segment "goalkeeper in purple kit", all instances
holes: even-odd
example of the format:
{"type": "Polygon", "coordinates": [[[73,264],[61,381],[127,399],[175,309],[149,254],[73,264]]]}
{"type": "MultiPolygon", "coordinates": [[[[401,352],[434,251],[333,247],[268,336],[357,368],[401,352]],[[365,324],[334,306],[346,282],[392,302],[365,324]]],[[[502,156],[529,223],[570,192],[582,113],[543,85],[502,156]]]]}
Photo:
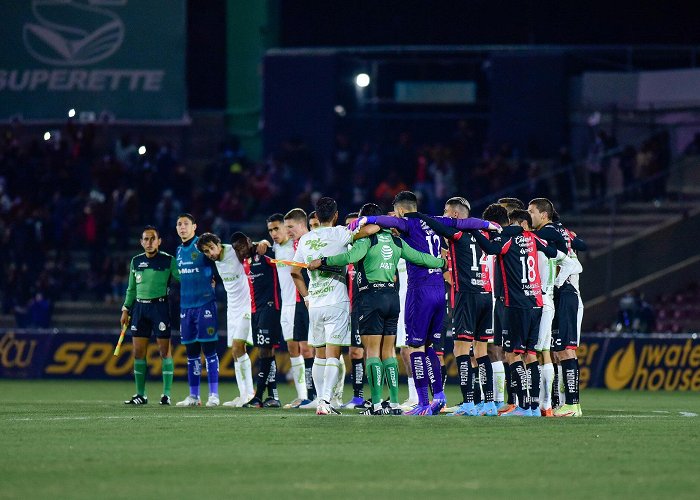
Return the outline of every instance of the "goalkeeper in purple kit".
{"type": "MultiPolygon", "coordinates": [[[[408,283],[405,317],[408,347],[410,352],[411,368],[418,395],[418,405],[404,414],[409,415],[436,415],[446,403],[438,355],[432,347],[433,342],[440,337],[445,311],[445,290],[442,269],[430,269],[407,263],[408,283]],[[433,401],[429,401],[429,385],[432,389],[433,401]]],[[[405,218],[418,210],[415,193],[404,191],[396,195],[393,203],[395,212],[399,217],[383,216],[371,216],[358,219],[351,229],[370,223],[386,228],[394,228],[398,230],[402,239],[415,250],[439,257],[441,252],[441,238],[423,221],[417,218],[405,218]]],[[[447,217],[434,217],[444,224],[459,229],[476,229],[501,230],[494,224],[477,218],[454,219],[447,217]]]]}

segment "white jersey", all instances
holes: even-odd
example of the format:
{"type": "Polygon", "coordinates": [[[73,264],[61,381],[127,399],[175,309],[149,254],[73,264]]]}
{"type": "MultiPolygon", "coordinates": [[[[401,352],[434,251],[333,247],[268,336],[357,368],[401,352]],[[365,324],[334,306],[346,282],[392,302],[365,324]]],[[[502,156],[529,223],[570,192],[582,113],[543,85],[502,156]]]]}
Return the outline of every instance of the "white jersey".
{"type": "Polygon", "coordinates": [[[251,307],[251,296],[250,283],[245,269],[243,263],[241,263],[232,246],[228,244],[223,244],[222,249],[221,258],[215,264],[222,281],[227,294],[227,307],[233,309],[250,311],[251,307]]]}
{"type": "MultiPolygon", "coordinates": [[[[319,227],[305,234],[300,239],[294,257],[294,261],[307,263],[319,258],[332,256],[347,252],[347,245],[352,242],[352,233],[342,225],[333,227],[319,227]]],[[[310,281],[308,286],[310,307],[320,307],[349,301],[346,283],[346,268],[343,268],[340,274],[321,272],[317,270],[309,272],[310,281]]]]}
{"type": "Polygon", "coordinates": [[[538,268],[541,280],[541,290],[543,295],[545,294],[552,296],[554,285],[554,281],[556,277],[556,259],[549,259],[543,252],[539,251],[537,252],[538,260],[538,268]]]}
{"type": "MultiPolygon", "coordinates": [[[[291,275],[291,269],[288,265],[277,263],[276,265],[281,294],[282,306],[292,306],[296,304],[296,298],[297,290],[291,275]]],[[[276,259],[283,260],[293,260],[295,255],[294,246],[294,241],[288,238],[288,241],[282,245],[275,243],[273,247],[276,259]]]]}
{"type": "Polygon", "coordinates": [[[408,281],[407,268],[405,259],[400,258],[396,266],[397,271],[398,275],[399,287],[399,292],[401,308],[402,312],[404,310],[407,292],[407,285],[408,281]]]}

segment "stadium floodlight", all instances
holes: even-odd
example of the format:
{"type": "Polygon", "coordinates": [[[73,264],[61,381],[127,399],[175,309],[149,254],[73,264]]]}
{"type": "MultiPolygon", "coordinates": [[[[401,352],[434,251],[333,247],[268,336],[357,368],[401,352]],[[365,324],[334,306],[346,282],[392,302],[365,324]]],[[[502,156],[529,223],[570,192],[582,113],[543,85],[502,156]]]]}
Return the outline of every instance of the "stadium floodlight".
{"type": "Polygon", "coordinates": [[[368,74],[364,73],[360,73],[356,75],[355,79],[355,83],[358,87],[363,88],[369,86],[370,82],[370,77],[368,74]]]}
{"type": "Polygon", "coordinates": [[[145,155],[146,153],[146,147],[142,145],[142,146],[139,147],[138,151],[139,155],[145,155]]]}
{"type": "Polygon", "coordinates": [[[73,108],[71,108],[68,112],[68,117],[71,118],[75,117],[76,113],[76,110],[73,108]]]}
{"type": "Polygon", "coordinates": [[[49,141],[51,138],[51,133],[47,131],[47,132],[44,133],[43,137],[45,141],[49,141]]]}

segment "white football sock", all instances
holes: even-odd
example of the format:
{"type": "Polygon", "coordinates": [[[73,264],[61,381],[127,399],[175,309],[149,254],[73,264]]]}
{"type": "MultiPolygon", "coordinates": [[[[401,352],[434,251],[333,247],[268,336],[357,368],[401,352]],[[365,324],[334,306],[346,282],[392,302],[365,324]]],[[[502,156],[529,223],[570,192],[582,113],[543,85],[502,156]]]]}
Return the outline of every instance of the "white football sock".
{"type": "Polygon", "coordinates": [[[324,376],[326,365],[327,360],[322,358],[314,357],[314,363],[312,369],[312,376],[318,398],[322,397],[324,386],[324,376]]]}
{"type": "Polygon", "coordinates": [[[563,376],[563,369],[561,363],[558,363],[557,367],[559,384],[556,389],[559,394],[559,404],[564,405],[566,401],[565,394],[565,380],[563,376]]]}
{"type": "Polygon", "coordinates": [[[253,383],[251,361],[249,355],[246,353],[238,359],[245,384],[245,389],[247,394],[246,397],[255,394],[253,383]]]}
{"type": "Polygon", "coordinates": [[[238,387],[240,399],[246,399],[248,395],[246,391],[245,382],[242,371],[240,363],[237,359],[234,362],[234,366],[236,381],[238,387]]]}
{"type": "Polygon", "coordinates": [[[342,354],[339,357],[339,365],[338,363],[339,372],[337,381],[334,386],[334,389],[332,397],[337,398],[342,405],[344,388],[345,384],[346,368],[344,360],[342,354]]]}
{"type": "Polygon", "coordinates": [[[408,396],[409,401],[413,401],[417,402],[418,401],[418,397],[415,385],[415,382],[412,376],[409,375],[407,378],[409,394],[409,398],[408,396]]]}
{"type": "Polygon", "coordinates": [[[540,409],[551,409],[553,383],[554,375],[553,363],[548,363],[541,366],[541,375],[540,398],[540,409]]]}
{"type": "Polygon", "coordinates": [[[308,398],[308,395],[305,378],[305,365],[303,356],[300,355],[296,357],[290,358],[291,364],[291,370],[298,399],[304,400],[308,398]]]}
{"type": "Polygon", "coordinates": [[[324,372],[324,384],[322,393],[322,399],[328,402],[332,400],[336,383],[337,383],[340,370],[340,361],[336,358],[326,358],[326,364],[324,372]]]}
{"type": "Polygon", "coordinates": [[[505,400],[505,373],[504,366],[502,361],[492,362],[494,393],[494,402],[501,403],[505,400]]]}

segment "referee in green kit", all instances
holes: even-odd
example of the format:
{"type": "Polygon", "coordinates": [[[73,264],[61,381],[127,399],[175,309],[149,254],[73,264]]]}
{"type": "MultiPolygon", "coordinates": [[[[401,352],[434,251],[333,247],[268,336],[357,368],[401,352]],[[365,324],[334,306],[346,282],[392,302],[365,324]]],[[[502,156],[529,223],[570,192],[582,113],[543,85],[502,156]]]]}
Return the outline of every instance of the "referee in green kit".
{"type": "Polygon", "coordinates": [[[120,321],[122,328],[128,324],[132,336],[134,357],[134,375],[136,386],[136,395],[123,403],[135,405],[147,404],[148,400],[145,390],[146,370],[147,370],[146,355],[150,335],[155,334],[162,361],[163,394],[160,401],[160,405],[170,405],[170,394],[173,378],[173,362],[171,350],[171,326],[167,296],[168,286],[172,279],[179,281],[179,274],[176,258],[159,250],[161,240],[157,228],[147,225],[143,230],[140,242],[145,252],[132,257],[129,274],[129,281],[120,321]]]}

